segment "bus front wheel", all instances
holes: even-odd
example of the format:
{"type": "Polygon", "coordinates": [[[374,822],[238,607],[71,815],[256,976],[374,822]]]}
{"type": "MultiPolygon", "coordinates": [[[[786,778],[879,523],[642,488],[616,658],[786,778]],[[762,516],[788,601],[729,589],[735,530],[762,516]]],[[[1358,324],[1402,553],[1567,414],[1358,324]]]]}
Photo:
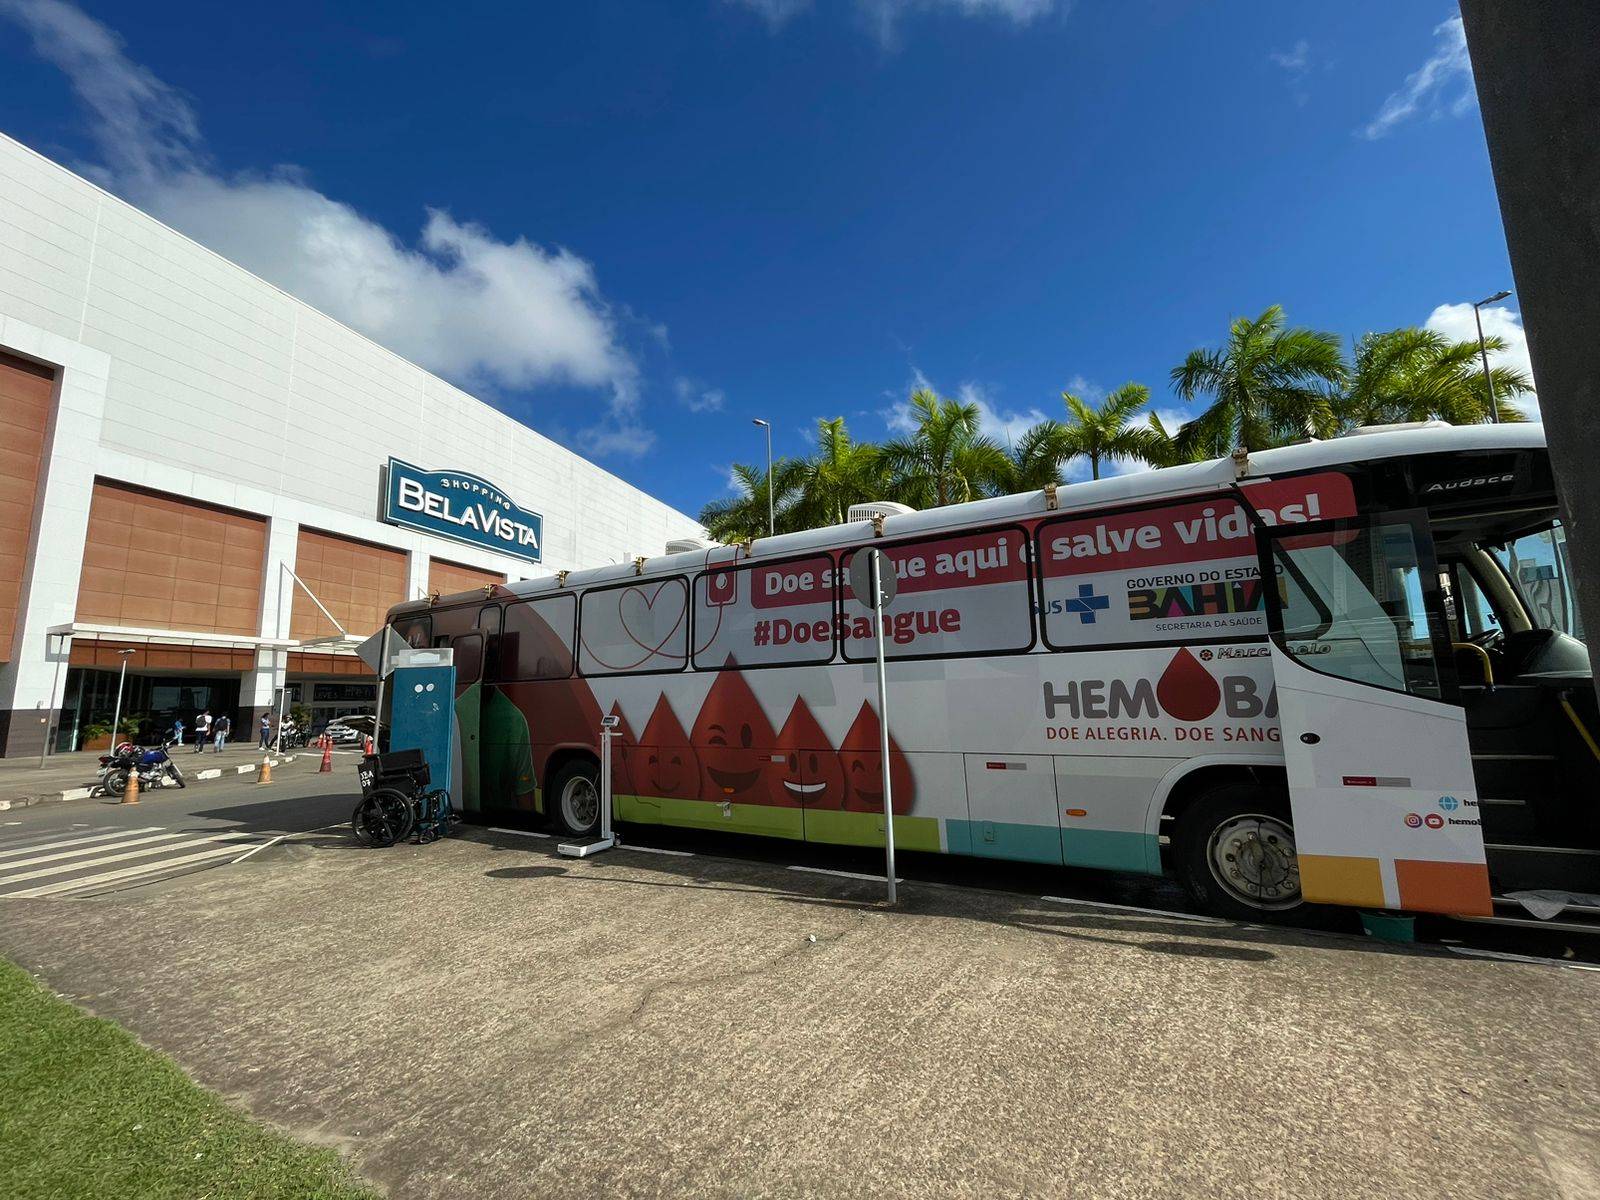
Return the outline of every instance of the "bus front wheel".
{"type": "Polygon", "coordinates": [[[1242,783],[1219,786],[1201,796],[1177,818],[1173,841],[1180,880],[1206,910],[1220,916],[1251,921],[1285,920],[1304,906],[1289,801],[1283,793],[1255,784],[1242,783]]]}
{"type": "Polygon", "coordinates": [[[557,771],[550,784],[550,794],[554,799],[552,814],[560,828],[570,835],[581,837],[595,835],[600,827],[600,789],[596,765],[579,759],[567,764],[557,771]]]}

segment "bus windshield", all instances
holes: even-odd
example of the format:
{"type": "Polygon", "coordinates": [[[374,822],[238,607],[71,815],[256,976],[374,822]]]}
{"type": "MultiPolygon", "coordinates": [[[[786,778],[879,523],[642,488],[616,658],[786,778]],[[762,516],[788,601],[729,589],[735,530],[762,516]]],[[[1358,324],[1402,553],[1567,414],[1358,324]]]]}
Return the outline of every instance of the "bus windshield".
{"type": "Polygon", "coordinates": [[[1499,544],[1485,544],[1481,547],[1495,558],[1510,579],[1534,626],[1567,634],[1581,641],[1585,639],[1574,591],[1565,530],[1557,519],[1548,525],[1499,544]]]}

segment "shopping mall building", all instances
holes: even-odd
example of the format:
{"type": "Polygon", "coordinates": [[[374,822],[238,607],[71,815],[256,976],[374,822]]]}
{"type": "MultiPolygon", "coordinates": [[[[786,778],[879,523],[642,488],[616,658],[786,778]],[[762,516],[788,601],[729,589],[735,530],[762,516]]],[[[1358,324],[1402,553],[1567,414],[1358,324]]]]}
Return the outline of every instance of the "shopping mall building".
{"type": "Polygon", "coordinates": [[[661,552],[668,540],[699,535],[695,521],[259,279],[18,143],[0,135],[0,757],[83,747],[107,736],[123,661],[127,672],[123,708],[152,736],[203,709],[229,713],[240,736],[273,706],[277,687],[316,720],[374,709],[376,683],[352,646],[379,627],[387,607],[400,601],[661,552]]]}

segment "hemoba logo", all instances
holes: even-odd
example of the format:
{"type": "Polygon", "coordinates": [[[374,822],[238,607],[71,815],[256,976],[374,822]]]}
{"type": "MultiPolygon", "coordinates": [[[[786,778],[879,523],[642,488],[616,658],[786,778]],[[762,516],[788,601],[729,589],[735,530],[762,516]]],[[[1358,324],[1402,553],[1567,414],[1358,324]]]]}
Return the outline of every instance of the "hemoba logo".
{"type": "Polygon", "coordinates": [[[1047,740],[1252,741],[1279,741],[1279,730],[1274,723],[1278,712],[1275,690],[1269,683],[1264,690],[1255,677],[1242,674],[1215,675],[1187,648],[1178,649],[1157,679],[1088,678],[1042,684],[1047,740]],[[1166,717],[1196,728],[1163,729],[1157,722],[1166,717]],[[1224,721],[1254,723],[1245,725],[1223,725],[1220,733],[1207,723],[1219,715],[1224,721]]]}

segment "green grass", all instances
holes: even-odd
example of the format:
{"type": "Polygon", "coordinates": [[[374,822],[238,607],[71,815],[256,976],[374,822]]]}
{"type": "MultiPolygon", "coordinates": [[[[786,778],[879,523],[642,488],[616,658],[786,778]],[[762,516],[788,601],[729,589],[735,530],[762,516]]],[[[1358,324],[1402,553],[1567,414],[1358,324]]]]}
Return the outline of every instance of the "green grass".
{"type": "Polygon", "coordinates": [[[304,1146],[247,1118],[189,1080],[168,1057],[142,1047],[118,1025],[90,1016],[53,996],[17,967],[0,958],[0,1194],[11,1200],[27,1198],[195,1198],[276,1197],[370,1200],[378,1194],[357,1183],[336,1151],[304,1146]]]}

